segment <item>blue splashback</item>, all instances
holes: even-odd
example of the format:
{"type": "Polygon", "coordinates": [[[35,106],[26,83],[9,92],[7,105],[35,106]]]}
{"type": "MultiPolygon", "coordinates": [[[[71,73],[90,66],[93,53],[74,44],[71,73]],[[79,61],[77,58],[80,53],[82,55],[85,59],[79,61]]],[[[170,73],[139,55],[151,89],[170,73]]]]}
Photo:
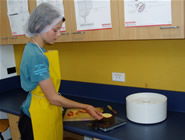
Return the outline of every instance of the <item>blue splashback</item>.
{"type": "Polygon", "coordinates": [[[104,100],[113,102],[126,103],[126,98],[128,95],[140,92],[150,92],[159,93],[165,95],[168,99],[168,110],[181,112],[185,112],[185,92],[178,92],[174,91],[160,90],[144,88],[140,88],[123,86],[108,85],[102,84],[88,83],[84,82],[80,82],[68,81],[63,80],[61,81],[61,85],[60,92],[64,95],[68,95],[75,96],[86,97],[96,99],[104,100]]]}
{"type": "MultiPolygon", "coordinates": [[[[99,84],[82,82],[70,81],[62,80],[61,83],[60,91],[63,95],[67,95],[81,97],[86,97],[94,99],[116,102],[125,104],[126,100],[125,99],[128,95],[140,92],[150,92],[159,93],[165,95],[168,99],[168,110],[173,111],[181,112],[185,112],[185,92],[181,92],[164,90],[160,90],[144,88],[140,88],[123,86],[107,85],[103,84],[99,84]]],[[[0,94],[2,94],[7,91],[12,90],[19,88],[21,88],[20,84],[20,80],[19,76],[15,76],[15,77],[8,78],[6,79],[0,80],[0,94]]]]}

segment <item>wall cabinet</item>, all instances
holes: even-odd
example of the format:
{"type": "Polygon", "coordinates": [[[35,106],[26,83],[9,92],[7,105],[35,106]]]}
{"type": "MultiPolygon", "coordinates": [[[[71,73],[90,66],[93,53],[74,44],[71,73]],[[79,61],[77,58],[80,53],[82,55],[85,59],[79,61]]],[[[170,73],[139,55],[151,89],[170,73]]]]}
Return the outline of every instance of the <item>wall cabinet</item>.
{"type": "Polygon", "coordinates": [[[120,27],[119,25],[120,31],[120,40],[125,40],[144,39],[173,39],[184,38],[184,30],[185,32],[184,25],[184,20],[185,16],[184,11],[184,0],[170,0],[172,1],[171,6],[172,4],[172,25],[170,26],[159,26],[141,27],[133,27],[125,28],[124,23],[124,1],[122,0],[118,0],[119,18],[120,27]]]}
{"type": "MultiPolygon", "coordinates": [[[[76,26],[76,22],[74,4],[74,0],[71,1],[67,0],[63,0],[65,16],[66,20],[65,24],[66,30],[66,32],[62,32],[62,36],[56,41],[59,42],[64,42],[83,41],[90,41],[109,40],[119,40],[119,27],[118,18],[117,1],[113,0],[111,0],[111,7],[112,25],[112,29],[102,30],[85,31],[81,32],[77,32],[76,26]]],[[[12,37],[8,17],[7,15],[6,0],[2,0],[0,3],[3,8],[1,8],[1,15],[0,17],[2,22],[0,23],[1,33],[1,39],[0,44],[24,44],[29,40],[24,36],[12,37]]],[[[29,8],[30,14],[36,6],[36,0],[29,0],[29,8]]]]}
{"type": "MultiPolygon", "coordinates": [[[[134,27],[126,28],[124,25],[124,0],[111,0],[111,11],[112,29],[102,30],[85,31],[79,32],[77,31],[76,20],[75,15],[74,0],[63,0],[65,16],[66,20],[65,24],[66,30],[65,32],[62,32],[62,36],[56,42],[65,42],[88,41],[96,41],[117,40],[121,40],[156,39],[180,39],[185,38],[185,17],[184,10],[185,4],[184,0],[172,0],[172,26],[161,26],[139,27],[134,27]]],[[[29,39],[24,36],[19,36],[15,37],[11,35],[11,31],[7,14],[6,0],[0,0],[0,20],[4,22],[0,22],[0,44],[25,44],[29,39]]],[[[36,6],[36,0],[28,0],[30,14],[36,6]]]]}

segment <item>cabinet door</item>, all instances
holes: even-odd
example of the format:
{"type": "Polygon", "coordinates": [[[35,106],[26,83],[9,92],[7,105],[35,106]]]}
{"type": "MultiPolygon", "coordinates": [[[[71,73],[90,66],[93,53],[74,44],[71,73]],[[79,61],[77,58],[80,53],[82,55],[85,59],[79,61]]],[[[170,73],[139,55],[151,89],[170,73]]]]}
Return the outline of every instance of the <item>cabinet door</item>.
{"type": "MultiPolygon", "coordinates": [[[[65,17],[66,19],[65,23],[66,31],[61,33],[63,35],[59,38],[58,38],[57,42],[64,42],[71,41],[71,36],[70,31],[71,33],[70,17],[69,15],[70,13],[69,4],[68,0],[63,0],[64,8],[65,17]]],[[[28,2],[30,14],[33,12],[33,11],[37,6],[36,0],[29,0],[28,2]]]]}
{"type": "Polygon", "coordinates": [[[111,10],[111,11],[112,29],[102,30],[85,31],[77,32],[76,20],[75,13],[74,0],[71,0],[70,3],[71,22],[71,27],[72,41],[95,41],[112,40],[118,40],[119,38],[119,23],[117,22],[118,20],[118,11],[117,7],[118,5],[117,0],[110,0],[111,10]]]}
{"type": "MultiPolygon", "coordinates": [[[[70,31],[71,33],[70,17],[69,1],[67,0],[63,0],[64,9],[65,19],[66,17],[65,25],[66,31],[61,33],[62,34],[60,38],[57,39],[57,42],[66,42],[71,41],[71,36],[70,31]]],[[[29,0],[29,7],[30,15],[36,7],[37,5],[36,0],[29,0]]]]}
{"type": "Polygon", "coordinates": [[[6,0],[1,0],[0,3],[0,22],[1,20],[0,25],[0,44],[8,44],[9,38],[10,36],[11,38],[11,32],[8,19],[7,13],[6,0]]]}
{"type": "Polygon", "coordinates": [[[8,115],[10,127],[12,138],[14,140],[19,140],[21,137],[20,132],[18,126],[19,118],[20,117],[9,113],[8,115]]]}
{"type": "Polygon", "coordinates": [[[8,17],[7,12],[7,4],[6,0],[1,0],[0,3],[0,22],[1,20],[0,25],[0,44],[23,44],[27,42],[29,40],[24,36],[12,36],[11,30],[8,17]]]}
{"type": "Polygon", "coordinates": [[[124,23],[124,1],[122,0],[118,0],[119,12],[120,33],[120,38],[121,40],[125,40],[144,39],[173,39],[184,38],[184,0],[171,0],[172,7],[172,25],[168,26],[159,26],[141,27],[133,27],[125,28],[124,23]]]}
{"type": "Polygon", "coordinates": [[[71,42],[72,41],[71,36],[71,22],[70,17],[71,19],[70,12],[70,4],[69,0],[63,0],[64,11],[65,23],[65,32],[61,32],[61,34],[60,38],[57,39],[57,42],[71,42]]]}

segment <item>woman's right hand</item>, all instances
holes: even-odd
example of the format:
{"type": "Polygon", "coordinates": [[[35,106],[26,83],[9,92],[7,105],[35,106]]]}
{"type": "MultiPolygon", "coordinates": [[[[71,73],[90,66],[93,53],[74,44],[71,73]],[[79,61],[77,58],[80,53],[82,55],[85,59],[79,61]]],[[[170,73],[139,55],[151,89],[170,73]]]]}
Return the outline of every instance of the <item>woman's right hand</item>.
{"type": "Polygon", "coordinates": [[[94,118],[98,120],[101,120],[103,117],[101,112],[99,112],[96,108],[91,105],[86,105],[85,110],[94,118]]]}

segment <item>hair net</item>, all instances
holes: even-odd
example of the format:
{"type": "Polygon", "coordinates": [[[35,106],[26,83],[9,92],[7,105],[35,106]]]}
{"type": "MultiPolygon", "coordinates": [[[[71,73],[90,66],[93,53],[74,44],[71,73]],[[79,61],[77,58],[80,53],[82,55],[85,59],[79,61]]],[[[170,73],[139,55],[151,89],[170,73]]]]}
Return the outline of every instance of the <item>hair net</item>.
{"type": "Polygon", "coordinates": [[[53,5],[46,3],[41,3],[32,13],[29,18],[27,22],[26,29],[26,36],[28,37],[32,37],[37,35],[41,33],[47,32],[52,28],[59,22],[62,20],[64,21],[64,18],[61,11],[56,7],[53,6],[53,5]]]}

